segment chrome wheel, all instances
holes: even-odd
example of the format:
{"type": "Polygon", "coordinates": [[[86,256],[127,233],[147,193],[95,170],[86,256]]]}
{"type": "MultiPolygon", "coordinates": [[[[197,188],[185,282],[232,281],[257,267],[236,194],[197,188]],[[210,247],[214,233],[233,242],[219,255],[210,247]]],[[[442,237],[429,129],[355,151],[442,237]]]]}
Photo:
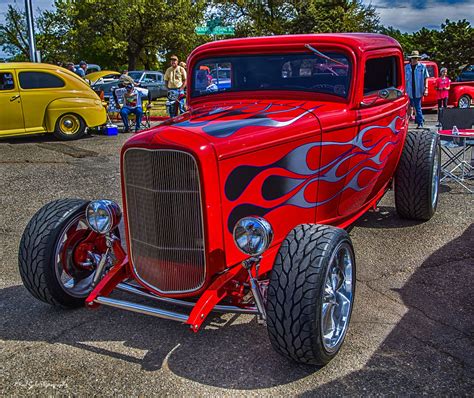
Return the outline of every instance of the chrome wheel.
{"type": "Polygon", "coordinates": [[[352,250],[348,242],[341,242],[334,251],[329,261],[325,279],[321,310],[321,332],[323,345],[328,354],[337,350],[342,342],[348,327],[351,313],[353,298],[353,270],[354,258],[352,250]]]}
{"type": "Polygon", "coordinates": [[[80,119],[76,116],[71,114],[66,114],[61,117],[58,124],[61,132],[62,133],[66,135],[72,135],[77,134],[81,127],[80,119]]]}
{"type": "Polygon", "coordinates": [[[437,203],[438,198],[439,182],[439,177],[440,173],[439,166],[440,165],[439,160],[440,155],[438,150],[437,148],[435,157],[434,158],[432,177],[432,185],[431,189],[432,197],[432,207],[435,208],[437,203]]]}
{"type": "Polygon", "coordinates": [[[470,106],[471,100],[469,96],[465,95],[461,97],[458,102],[458,107],[463,109],[471,107],[470,106]]]}
{"type": "Polygon", "coordinates": [[[57,242],[54,256],[55,262],[55,271],[57,279],[62,289],[71,296],[79,298],[85,298],[92,290],[92,282],[95,272],[94,267],[90,264],[77,264],[74,258],[74,251],[79,240],[86,237],[90,232],[87,225],[84,214],[80,214],[73,219],[66,226],[61,233],[57,242]]]}

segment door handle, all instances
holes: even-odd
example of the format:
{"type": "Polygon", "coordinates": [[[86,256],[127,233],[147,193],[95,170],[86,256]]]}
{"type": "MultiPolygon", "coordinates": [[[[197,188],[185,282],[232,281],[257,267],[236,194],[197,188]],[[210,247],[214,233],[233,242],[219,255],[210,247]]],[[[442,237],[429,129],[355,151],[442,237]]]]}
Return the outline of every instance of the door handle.
{"type": "Polygon", "coordinates": [[[15,95],[10,98],[10,102],[14,101],[20,97],[19,93],[18,95],[15,95]]]}

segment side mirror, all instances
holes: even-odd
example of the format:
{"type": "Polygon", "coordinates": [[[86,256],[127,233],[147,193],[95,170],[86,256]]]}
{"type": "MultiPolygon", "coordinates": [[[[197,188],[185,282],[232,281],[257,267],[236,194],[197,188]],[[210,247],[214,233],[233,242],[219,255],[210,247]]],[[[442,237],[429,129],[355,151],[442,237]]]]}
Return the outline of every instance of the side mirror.
{"type": "Polygon", "coordinates": [[[365,107],[373,105],[378,99],[391,100],[395,100],[403,96],[403,91],[393,87],[388,88],[377,91],[377,97],[373,100],[370,102],[365,102],[363,101],[360,103],[361,107],[365,107]]]}

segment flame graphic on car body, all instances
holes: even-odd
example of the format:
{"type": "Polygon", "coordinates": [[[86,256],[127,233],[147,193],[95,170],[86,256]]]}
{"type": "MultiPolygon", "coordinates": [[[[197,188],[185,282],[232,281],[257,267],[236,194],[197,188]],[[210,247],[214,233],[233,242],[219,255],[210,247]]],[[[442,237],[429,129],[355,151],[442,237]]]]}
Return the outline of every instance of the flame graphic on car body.
{"type": "Polygon", "coordinates": [[[238,108],[230,106],[217,107],[209,111],[201,112],[197,112],[189,119],[172,124],[175,126],[188,128],[199,127],[207,134],[219,138],[226,138],[234,134],[241,129],[247,127],[270,127],[281,128],[292,124],[303,117],[309,114],[320,106],[314,107],[308,110],[303,109],[300,104],[291,108],[281,109],[282,110],[270,111],[274,104],[270,103],[260,110],[254,111],[255,104],[248,105],[238,108]],[[274,119],[269,115],[277,115],[284,116],[299,109],[303,111],[289,120],[282,121],[274,119]],[[241,117],[236,119],[226,120],[222,119],[228,118],[241,117]]]}
{"type": "Polygon", "coordinates": [[[228,226],[230,231],[240,218],[250,215],[257,215],[262,216],[277,208],[287,205],[291,205],[303,208],[313,208],[330,202],[347,190],[361,191],[369,187],[371,183],[361,184],[358,179],[363,172],[371,172],[375,175],[382,171],[391,152],[386,152],[387,148],[395,146],[400,140],[399,134],[402,128],[397,128],[397,122],[404,119],[396,115],[389,124],[385,126],[375,125],[367,126],[349,141],[329,141],[309,143],[299,146],[274,163],[264,166],[253,166],[247,165],[239,166],[230,173],[226,181],[225,188],[226,197],[231,201],[235,201],[242,195],[253,180],[261,173],[269,169],[276,170],[270,176],[266,177],[261,186],[261,195],[265,201],[274,201],[280,199],[281,203],[268,207],[264,207],[248,203],[239,204],[233,208],[228,218],[228,226]],[[318,147],[330,147],[332,146],[348,146],[348,149],[328,163],[312,169],[307,161],[307,156],[312,149],[318,147]],[[311,201],[307,199],[306,190],[313,183],[317,181],[332,183],[337,183],[349,178],[341,189],[330,197],[317,201],[311,201]],[[368,133],[377,129],[390,129],[393,134],[390,138],[386,133],[375,141],[368,144],[371,140],[366,138],[368,133]],[[360,156],[364,157],[359,161],[351,165],[348,169],[340,172],[341,166],[352,159],[360,156]],[[283,170],[298,175],[295,177],[288,177],[279,175],[277,170],[283,170]],[[275,195],[275,185],[279,187],[275,195]]]}

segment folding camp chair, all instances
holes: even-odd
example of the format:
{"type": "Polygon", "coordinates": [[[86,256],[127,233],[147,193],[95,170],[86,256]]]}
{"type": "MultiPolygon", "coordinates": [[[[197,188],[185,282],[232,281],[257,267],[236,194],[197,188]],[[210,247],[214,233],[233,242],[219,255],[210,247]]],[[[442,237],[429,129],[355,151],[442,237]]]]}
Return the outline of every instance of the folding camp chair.
{"type": "Polygon", "coordinates": [[[440,181],[449,179],[459,184],[470,193],[474,193],[474,190],[467,185],[469,180],[474,179],[474,131],[473,127],[474,123],[474,108],[463,109],[455,108],[448,108],[443,110],[439,117],[440,123],[440,129],[438,133],[441,139],[441,148],[446,158],[442,164],[441,168],[443,175],[440,181]]]}

